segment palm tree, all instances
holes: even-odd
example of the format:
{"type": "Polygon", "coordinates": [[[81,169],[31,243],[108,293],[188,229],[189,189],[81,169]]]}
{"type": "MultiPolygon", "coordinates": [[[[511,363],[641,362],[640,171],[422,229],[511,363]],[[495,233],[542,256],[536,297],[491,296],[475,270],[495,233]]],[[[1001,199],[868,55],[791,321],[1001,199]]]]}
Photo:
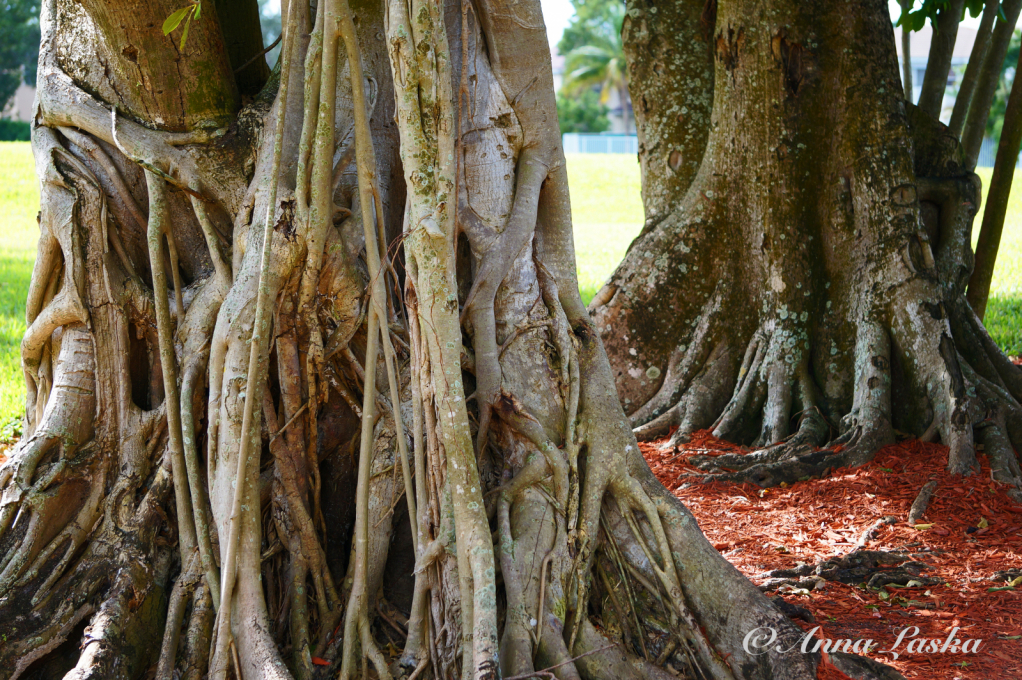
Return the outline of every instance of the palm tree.
{"type": "Polygon", "coordinates": [[[618,91],[621,104],[625,130],[630,131],[632,126],[629,112],[630,104],[627,77],[627,69],[621,36],[622,25],[625,11],[624,3],[609,3],[600,23],[593,22],[588,28],[589,38],[586,44],[575,47],[565,55],[566,76],[563,88],[566,93],[576,93],[585,89],[600,86],[600,102],[606,104],[612,91],[618,91]]]}

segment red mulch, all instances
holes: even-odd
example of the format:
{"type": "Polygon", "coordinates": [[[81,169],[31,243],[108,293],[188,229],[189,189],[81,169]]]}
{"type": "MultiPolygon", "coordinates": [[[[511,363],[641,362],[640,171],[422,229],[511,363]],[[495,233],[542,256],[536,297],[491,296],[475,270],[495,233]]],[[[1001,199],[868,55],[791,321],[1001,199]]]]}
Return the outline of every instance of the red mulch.
{"type": "MultiPolygon", "coordinates": [[[[829,477],[766,490],[748,484],[696,483],[680,490],[685,474],[696,470],[685,461],[689,455],[742,451],[739,447],[717,440],[706,431],[694,434],[690,443],[676,450],[655,442],[640,445],[657,477],[693,512],[708,539],[731,563],[758,583],[756,576],[772,569],[788,568],[846,554],[867,527],[889,514],[900,518],[896,525],[882,525],[868,549],[929,553],[920,559],[933,567],[922,574],[945,579],[942,585],[912,588],[884,587],[887,598],[858,586],[830,582],[806,595],[785,594],[784,598],[813,612],[817,624],[796,622],[807,630],[821,625],[818,636],[829,639],[873,639],[881,650],[890,650],[902,628],[918,626],[920,638],[945,640],[954,626],[959,640],[981,639],[978,654],[904,653],[910,637],[901,642],[899,659],[875,652],[872,657],[896,667],[906,678],[980,680],[1022,678],[1022,588],[991,592],[987,589],[1007,585],[985,579],[996,571],[1022,566],[1022,508],[1006,497],[1003,486],[992,481],[987,459],[981,452],[982,473],[963,478],[945,473],[947,447],[908,440],[883,448],[872,462],[857,469],[837,469],[829,477]],[[908,509],[921,487],[932,478],[940,483],[922,522],[933,526],[918,530],[906,524],[908,509]],[[975,528],[985,519],[988,528],[975,528]]],[[[830,680],[845,677],[834,668],[822,668],[818,678],[830,680]]]]}

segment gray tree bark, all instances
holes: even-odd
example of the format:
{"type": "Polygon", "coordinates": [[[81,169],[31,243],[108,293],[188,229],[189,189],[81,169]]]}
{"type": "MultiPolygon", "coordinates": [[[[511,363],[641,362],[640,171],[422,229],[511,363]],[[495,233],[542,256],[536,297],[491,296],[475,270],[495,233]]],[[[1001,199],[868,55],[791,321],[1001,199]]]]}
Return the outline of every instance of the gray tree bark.
{"type": "MultiPolygon", "coordinates": [[[[548,668],[556,678],[663,680],[673,674],[703,678],[814,678],[819,657],[796,650],[800,631],[711,547],[686,509],[649,472],[618,400],[607,355],[577,291],[566,172],[557,125],[547,38],[538,2],[288,2],[280,65],[251,96],[261,68],[237,70],[259,51],[252,24],[207,9],[167,38],[159,27],[178,7],[169,0],[138,5],[48,1],[33,144],[41,186],[40,240],[22,354],[29,391],[24,439],[0,473],[0,678],[203,678],[365,677],[370,662],[377,677],[525,677],[548,668]],[[742,644],[750,630],[776,629],[779,645],[756,655],[742,644]],[[383,652],[395,641],[404,650],[392,665],[383,652]]],[[[231,5],[249,19],[255,3],[231,5]]]]}
{"type": "MultiPolygon", "coordinates": [[[[948,468],[963,475],[975,469],[975,437],[986,432],[986,413],[994,413],[994,433],[1022,449],[1022,375],[991,341],[963,297],[972,263],[970,230],[979,199],[979,183],[951,132],[900,97],[898,65],[886,4],[869,0],[833,7],[777,0],[770,9],[786,17],[783,25],[759,21],[759,3],[718,2],[714,30],[701,39],[714,72],[712,113],[704,119],[705,149],[686,193],[675,192],[680,176],[668,168],[643,174],[644,197],[658,197],[654,217],[589,308],[606,346],[621,398],[640,438],[670,434],[679,443],[696,429],[709,428],[720,437],[756,446],[754,454],[701,461],[711,479],[733,479],[769,485],[820,475],[837,466],[862,464],[899,431],[940,439],[950,448],[948,468]]],[[[657,24],[649,20],[652,7],[633,2],[624,32],[669,53],[701,38],[682,22],[657,24]]],[[[660,140],[655,153],[662,159],[700,136],[667,128],[660,117],[639,118],[640,134],[660,140]]],[[[1001,446],[1004,480],[1018,487],[1022,482],[1011,446],[1001,446]]],[[[631,49],[632,70],[656,69],[651,53],[631,49]]],[[[690,106],[683,97],[661,106],[690,106]]]]}

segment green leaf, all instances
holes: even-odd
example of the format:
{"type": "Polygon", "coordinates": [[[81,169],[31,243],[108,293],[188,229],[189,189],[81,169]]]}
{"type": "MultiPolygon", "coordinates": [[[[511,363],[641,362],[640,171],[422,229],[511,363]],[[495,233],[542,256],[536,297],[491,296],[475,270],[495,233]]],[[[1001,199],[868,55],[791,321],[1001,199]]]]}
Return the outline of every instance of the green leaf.
{"type": "MultiPolygon", "coordinates": [[[[197,2],[195,6],[196,8],[194,13],[194,17],[195,21],[200,19],[202,4],[201,6],[201,2],[197,2]]],[[[982,2],[982,0],[978,1],[982,2]]]]}
{"type": "Polygon", "coordinates": [[[185,46],[189,31],[192,16],[190,14],[185,22],[185,23],[180,44],[180,51],[184,51],[185,46]]]}
{"type": "Polygon", "coordinates": [[[984,0],[967,0],[966,5],[963,9],[963,19],[964,17],[964,11],[967,9],[971,17],[976,18],[983,12],[984,6],[984,0]]]}
{"type": "Polygon", "coordinates": [[[1001,591],[1012,591],[1016,589],[1012,586],[1008,585],[1009,586],[998,587],[994,587],[988,588],[988,593],[996,592],[1001,591]]]}
{"type": "Polygon", "coordinates": [[[163,34],[168,35],[178,27],[187,14],[189,14],[193,9],[193,5],[188,5],[172,13],[165,21],[162,27],[163,34]]]}

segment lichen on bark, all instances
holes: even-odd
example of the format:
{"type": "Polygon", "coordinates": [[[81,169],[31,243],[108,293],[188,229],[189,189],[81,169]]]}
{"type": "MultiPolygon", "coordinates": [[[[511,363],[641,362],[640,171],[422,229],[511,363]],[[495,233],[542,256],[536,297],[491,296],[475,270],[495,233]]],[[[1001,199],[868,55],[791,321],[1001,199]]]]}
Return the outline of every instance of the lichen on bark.
{"type": "MultiPolygon", "coordinates": [[[[749,455],[699,460],[711,479],[734,479],[769,485],[823,474],[837,466],[862,464],[899,433],[939,439],[949,447],[948,469],[966,475],[976,466],[974,437],[988,428],[1019,446],[1020,374],[989,339],[962,295],[973,262],[969,235],[980,197],[979,183],[947,128],[903,100],[890,23],[880,4],[866,0],[836,7],[786,3],[715,2],[715,28],[701,37],[689,21],[677,35],[666,25],[650,36],[645,5],[634,3],[627,28],[667,53],[674,42],[702,41],[713,67],[713,105],[699,169],[686,192],[661,191],[679,181],[668,169],[644,174],[644,197],[668,195],[673,201],[636,241],[590,307],[612,361],[620,395],[640,438],[670,435],[676,444],[701,427],[757,449],[749,455]]],[[[664,126],[661,117],[638,118],[647,136],[666,135],[661,151],[697,137],[664,126]]],[[[1007,450],[1000,480],[1019,488],[1018,461],[1007,450]]],[[[654,52],[632,51],[633,71],[657,67],[654,52]]]]}
{"type": "MultiPolygon", "coordinates": [[[[793,651],[800,631],[706,541],[691,515],[649,472],[619,401],[604,344],[577,291],[566,171],[555,111],[548,46],[539,2],[287,2],[281,61],[254,99],[238,101],[234,48],[253,43],[206,10],[180,56],[149,13],[49,0],[33,146],[42,187],[41,234],[22,355],[29,390],[25,439],[0,471],[0,679],[16,677],[309,678],[333,675],[465,678],[527,677],[541,672],[563,679],[814,678],[818,657],[793,651]],[[141,92],[128,87],[130,53],[110,54],[109,33],[141,36],[159,48],[139,61],[141,92]],[[742,645],[746,633],[774,627],[784,645],[757,656],[742,645]],[[199,96],[180,99],[144,89],[183,74],[199,96]]],[[[755,343],[750,358],[803,352],[802,299],[782,286],[768,326],[742,321],[755,343]]],[[[748,27],[713,44],[736,67],[758,35],[748,27]]],[[[702,164],[690,182],[702,191],[706,224],[722,210],[702,164]]],[[[867,356],[885,357],[890,340],[874,324],[858,334],[867,356]]],[[[796,43],[781,41],[787,86],[799,87],[796,43]]],[[[700,15],[700,25],[734,21],[738,6],[700,15]]],[[[909,172],[904,152],[894,165],[865,162],[873,173],[909,172]]],[[[738,346],[717,352],[721,372],[742,360],[738,346]]],[[[776,150],[755,157],[765,173],[783,167],[776,150]]],[[[658,239],[678,218],[667,210],[647,235],[658,239]]],[[[699,118],[675,126],[667,109],[664,125],[699,137],[699,118]]],[[[864,432],[879,410],[867,399],[858,411],[864,432]]],[[[782,428],[784,400],[779,390],[770,437],[782,428]]],[[[794,360],[776,373],[778,381],[805,374],[794,360]]],[[[770,238],[795,234],[778,218],[770,223],[770,238]]],[[[935,198],[955,189],[940,178],[926,189],[935,198]]],[[[721,285],[690,288],[729,301],[721,285]]],[[[695,80],[657,81],[665,94],[695,80]]],[[[677,187],[648,199],[665,209],[677,187]]],[[[813,277],[808,256],[794,262],[813,277]]],[[[647,136],[649,154],[666,150],[647,136]]]]}

